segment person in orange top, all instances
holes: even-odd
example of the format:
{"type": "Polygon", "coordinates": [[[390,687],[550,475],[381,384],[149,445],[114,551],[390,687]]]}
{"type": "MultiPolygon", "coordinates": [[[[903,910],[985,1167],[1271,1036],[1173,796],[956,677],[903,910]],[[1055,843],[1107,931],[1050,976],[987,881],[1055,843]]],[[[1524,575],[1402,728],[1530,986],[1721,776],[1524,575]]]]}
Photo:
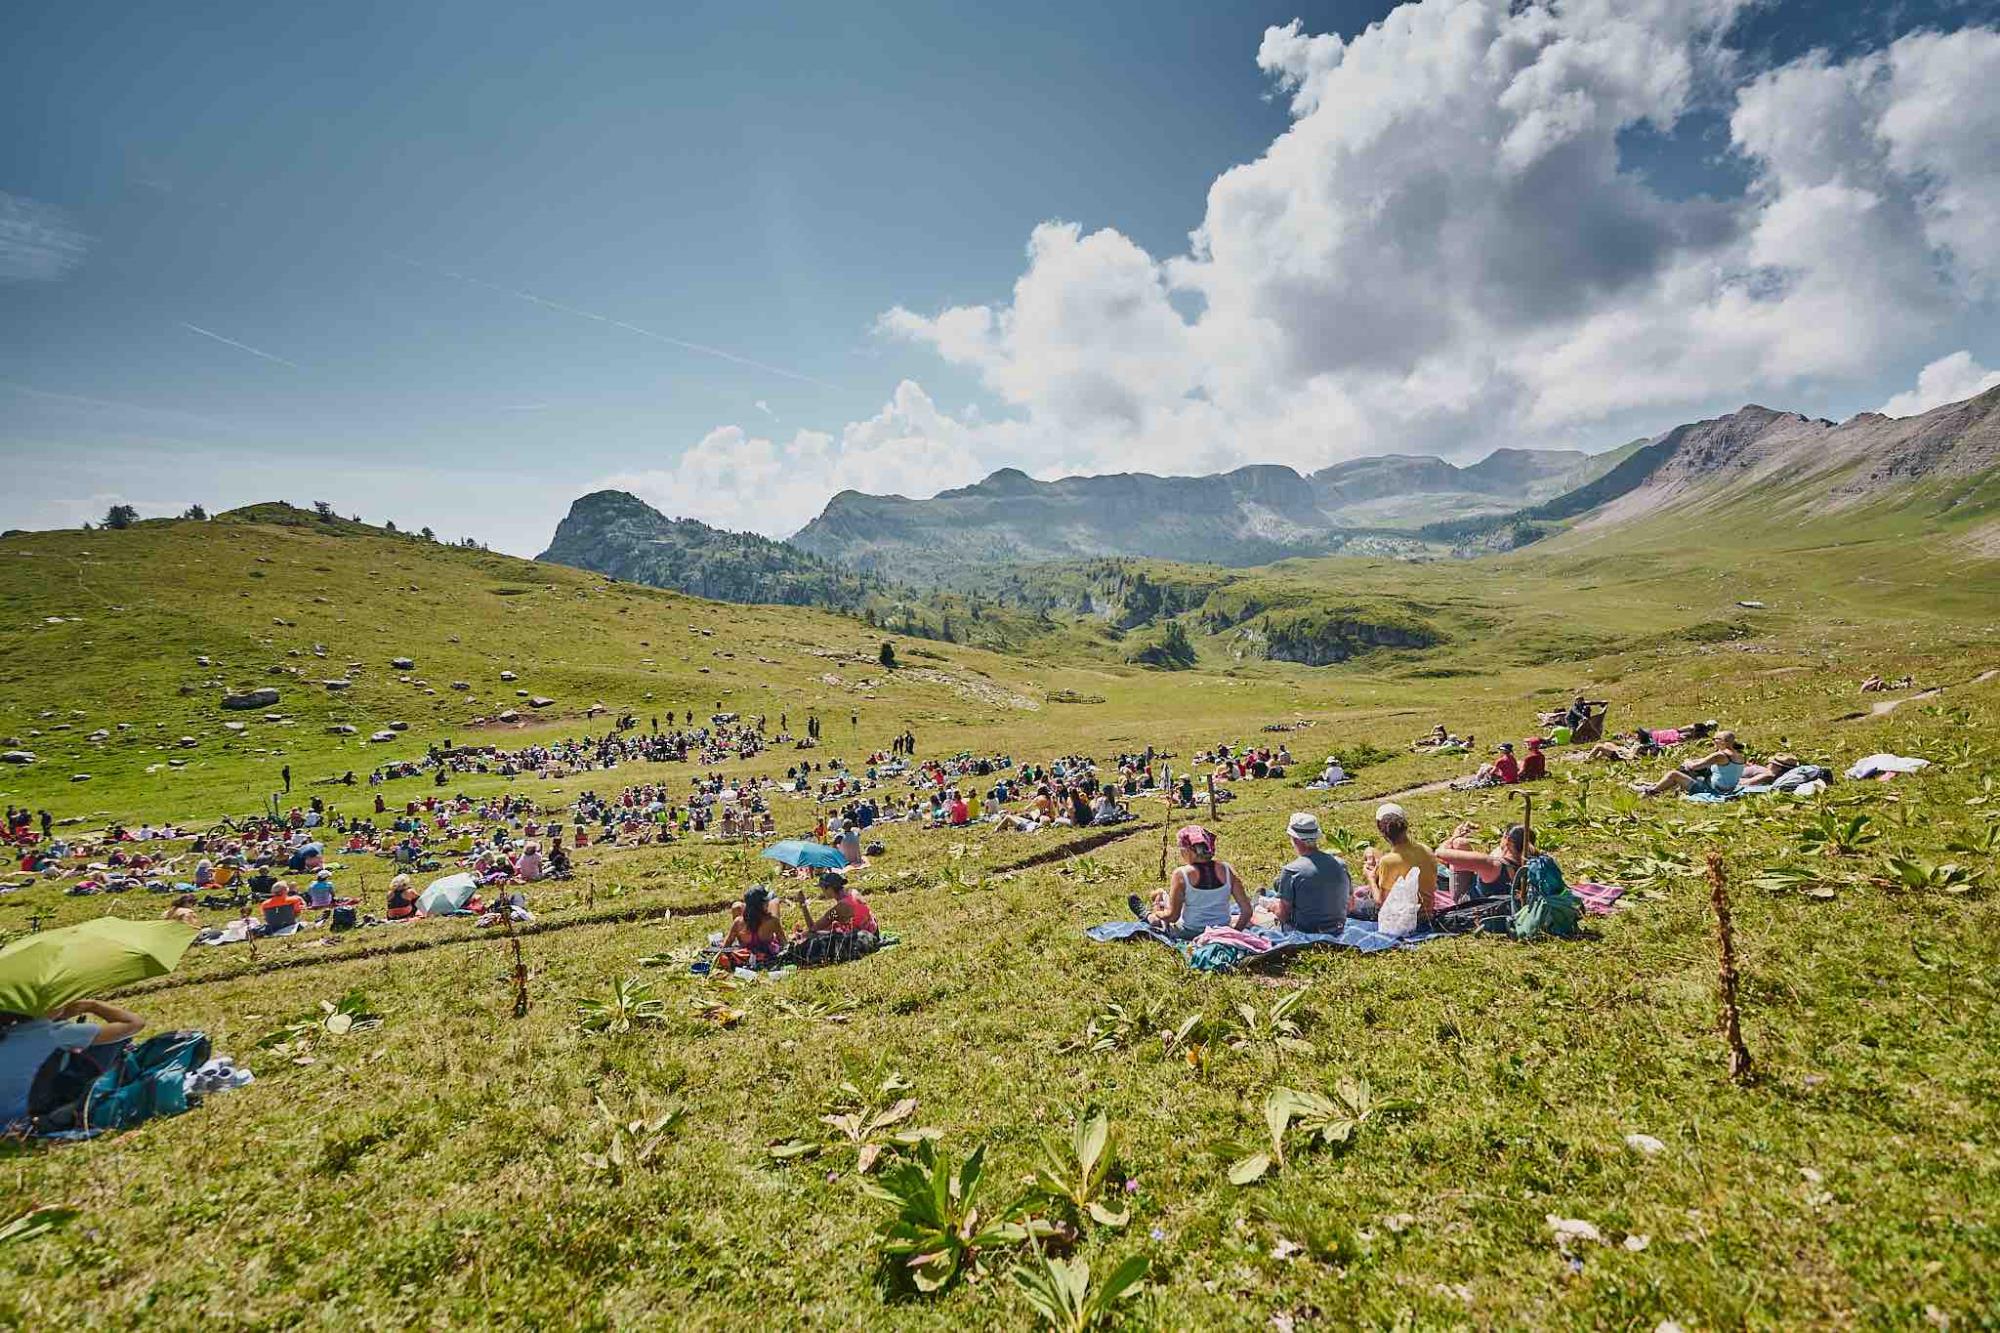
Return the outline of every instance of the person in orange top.
{"type": "Polygon", "coordinates": [[[297,926],[300,917],[307,908],[306,900],[302,897],[285,881],[279,881],[274,887],[272,895],[260,904],[266,934],[274,934],[288,931],[297,926]]]}

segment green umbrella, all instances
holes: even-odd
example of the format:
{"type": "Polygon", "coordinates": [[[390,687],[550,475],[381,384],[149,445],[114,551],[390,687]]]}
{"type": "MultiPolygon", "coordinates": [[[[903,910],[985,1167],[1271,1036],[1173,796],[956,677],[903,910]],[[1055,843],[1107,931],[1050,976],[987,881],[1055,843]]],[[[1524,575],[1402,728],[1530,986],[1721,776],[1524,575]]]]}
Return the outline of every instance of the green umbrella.
{"type": "Polygon", "coordinates": [[[108,916],[75,925],[32,934],[0,947],[0,1012],[41,1017],[75,999],[96,996],[116,986],[171,972],[193,939],[193,931],[184,924],[166,921],[133,921],[108,916]]]}

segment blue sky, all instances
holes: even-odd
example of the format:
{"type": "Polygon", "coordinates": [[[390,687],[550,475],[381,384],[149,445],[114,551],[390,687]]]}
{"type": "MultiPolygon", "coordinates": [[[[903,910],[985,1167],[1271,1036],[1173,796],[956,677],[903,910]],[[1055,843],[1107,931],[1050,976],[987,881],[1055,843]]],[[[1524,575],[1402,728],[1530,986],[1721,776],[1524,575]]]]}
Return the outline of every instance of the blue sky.
{"type": "MultiPolygon", "coordinates": [[[[1211,212],[1210,185],[1305,122],[1283,69],[1257,60],[1269,27],[1354,38],[1389,5],[588,4],[562,7],[459,3],[165,7],[81,1],[18,18],[0,62],[0,237],[0,460],[0,527],[72,524],[123,498],[148,510],[308,499],[533,554],[576,494],[619,477],[669,507],[734,525],[786,531],[842,485],[924,491],[1016,461],[1040,471],[1282,460],[1305,466],[1381,449],[1478,453],[1497,442],[1605,446],[1710,402],[1701,380],[1638,401],[1549,408],[1575,395],[1481,382],[1400,419],[1372,408],[1375,380],[1294,340],[1250,368],[1230,361],[1270,311],[1223,315],[1265,278],[1201,278],[1162,297],[1188,326],[1147,366],[1146,335],[1094,334],[1099,296],[1115,314],[1138,298],[1096,287],[1095,259],[1141,255],[1155,287],[1211,212]],[[1075,222],[1082,247],[1038,346],[1030,284],[1070,254],[1060,236],[1027,251],[1039,224],[1075,222]],[[1123,405],[1114,429],[1074,408],[1185,373],[1172,403],[1123,405]],[[968,347],[934,321],[950,310],[984,310],[1005,336],[968,347]],[[1445,400],[1503,404],[1505,431],[1469,430],[1445,400]],[[1125,360],[1078,387],[1092,356],[1115,343],[1125,360]]],[[[1832,63],[1863,59],[1923,27],[1948,32],[2000,23],[1989,3],[1849,6],[1761,5],[1674,40],[1727,47],[1733,68],[1698,72],[1670,124],[1618,127],[1622,159],[1683,231],[1705,225],[1681,204],[1758,188],[1729,133],[1730,90],[1823,47],[1832,63]]],[[[1911,387],[1922,366],[1964,349],[1972,373],[1999,362],[1989,290],[1968,279],[1962,298],[1920,310],[1937,335],[1866,368],[1773,370],[1782,405],[1843,415],[1911,387]]],[[[1355,297],[1315,288],[1316,319],[1355,297]]],[[[1513,287],[1498,300],[1540,307],[1513,287]]]]}

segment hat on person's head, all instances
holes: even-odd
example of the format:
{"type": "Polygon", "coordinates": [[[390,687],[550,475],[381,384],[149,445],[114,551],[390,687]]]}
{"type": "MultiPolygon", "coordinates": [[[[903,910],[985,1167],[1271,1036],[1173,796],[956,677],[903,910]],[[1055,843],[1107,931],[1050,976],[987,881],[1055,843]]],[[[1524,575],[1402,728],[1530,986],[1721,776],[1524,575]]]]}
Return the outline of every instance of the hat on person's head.
{"type": "Polygon", "coordinates": [[[1307,842],[1318,842],[1321,836],[1321,828],[1316,816],[1308,812],[1296,812],[1290,816],[1287,825],[1287,832],[1294,839],[1307,842]]]}
{"type": "Polygon", "coordinates": [[[820,887],[829,889],[844,887],[847,882],[845,874],[841,871],[833,869],[829,869],[822,872],[818,881],[820,887]]]}
{"type": "Polygon", "coordinates": [[[1540,750],[1543,746],[1544,742],[1541,737],[1532,737],[1527,739],[1526,744],[1530,750],[1540,750]]]}
{"type": "Polygon", "coordinates": [[[1407,821],[1407,814],[1400,805],[1393,802],[1389,802],[1380,805],[1375,813],[1375,818],[1378,823],[1388,819],[1401,819],[1407,821]]]}
{"type": "Polygon", "coordinates": [[[1215,846],[1215,836],[1202,826],[1191,824],[1180,829],[1177,835],[1178,845],[1184,849],[1212,853],[1215,846]]]}
{"type": "Polygon", "coordinates": [[[1514,750],[1513,743],[1504,741],[1497,746],[1498,751],[1510,753],[1514,750]]]}

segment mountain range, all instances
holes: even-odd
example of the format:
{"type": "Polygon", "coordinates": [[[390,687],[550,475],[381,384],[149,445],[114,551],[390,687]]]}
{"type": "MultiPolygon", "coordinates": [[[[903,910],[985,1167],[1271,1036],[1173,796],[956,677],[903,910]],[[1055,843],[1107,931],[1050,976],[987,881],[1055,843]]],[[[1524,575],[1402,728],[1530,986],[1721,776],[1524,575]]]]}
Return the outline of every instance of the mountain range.
{"type": "Polygon", "coordinates": [[[1479,553],[1573,529],[1581,537],[1684,506],[1707,509],[1743,502],[1748,523],[1817,517],[1927,491],[1938,496],[1936,513],[1977,520],[1971,540],[2000,551],[2000,529],[1991,515],[2000,460],[2000,388],[1908,418],[1863,413],[1841,423],[1750,405],[1599,454],[1503,448],[1464,468],[1434,457],[1384,456],[1351,460],[1305,475],[1283,466],[1257,465],[1197,478],[1123,474],[1039,481],[1012,467],[925,500],[843,491],[787,542],[667,517],[632,495],[602,490],[577,500],[541,559],[720,600],[818,605],[851,612],[893,604],[898,615],[911,614],[912,585],[992,592],[994,569],[1121,556],[1243,569],[1301,555],[1479,553]]]}
{"type": "Polygon", "coordinates": [[[833,497],[820,515],[790,539],[793,546],[862,571],[880,571],[920,582],[945,581],[968,566],[1128,555],[1245,567],[1293,556],[1340,552],[1393,553],[1418,549],[1409,530],[1427,522],[1504,513],[1566,492],[1615,465],[1621,455],[1503,448],[1465,468],[1435,457],[1392,455],[1349,460],[1306,475],[1280,465],[1251,465],[1224,474],[1190,477],[1118,474],[1039,481],[1014,468],[1002,468],[978,483],[921,499],[843,491],[833,497]]]}

